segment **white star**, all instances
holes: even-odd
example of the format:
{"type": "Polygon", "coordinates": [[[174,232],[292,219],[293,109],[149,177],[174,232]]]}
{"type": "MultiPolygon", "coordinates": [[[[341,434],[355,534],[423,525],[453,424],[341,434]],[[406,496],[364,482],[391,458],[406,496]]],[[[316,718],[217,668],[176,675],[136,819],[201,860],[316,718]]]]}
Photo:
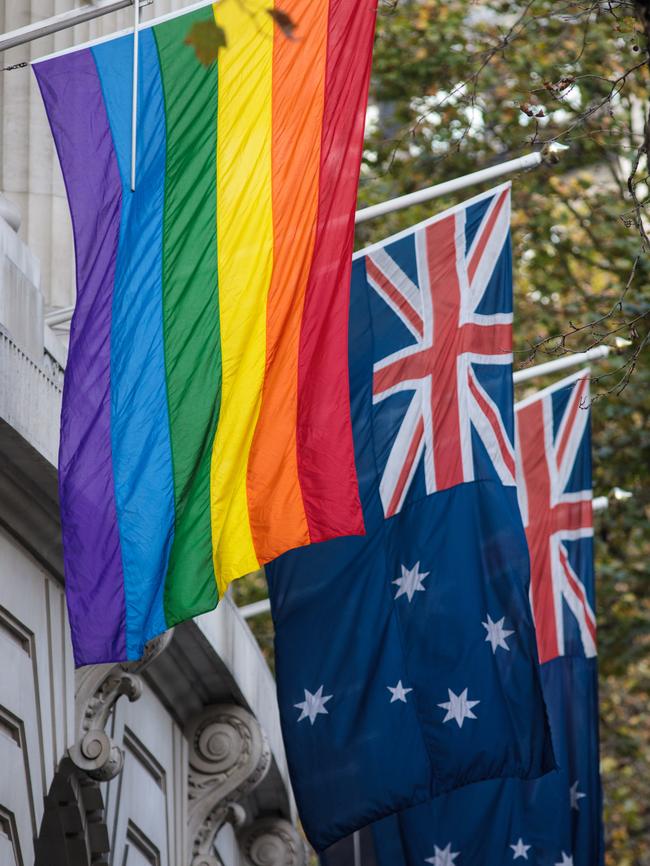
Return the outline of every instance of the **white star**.
{"type": "Polygon", "coordinates": [[[579,782],[577,779],[570,788],[570,798],[571,808],[579,811],[579,800],[586,797],[586,794],[578,791],[579,782]]]}
{"type": "Polygon", "coordinates": [[[513,860],[523,857],[524,859],[528,860],[528,856],[527,852],[532,846],[524,844],[523,840],[520,836],[517,843],[509,845],[513,851],[513,860]]]}
{"type": "Polygon", "coordinates": [[[399,587],[394,599],[406,594],[410,604],[416,591],[423,591],[426,589],[422,584],[423,581],[430,573],[419,573],[420,562],[417,562],[412,569],[408,569],[403,565],[401,565],[402,576],[392,582],[399,587]]]}
{"type": "Polygon", "coordinates": [[[305,689],[305,701],[295,704],[295,707],[301,709],[302,713],[298,719],[299,722],[308,717],[312,726],[318,714],[328,714],[328,710],[323,705],[334,696],[333,695],[323,696],[322,693],[324,687],[322,684],[314,695],[305,689]]]}
{"type": "Polygon", "coordinates": [[[438,706],[447,710],[447,714],[443,721],[443,723],[453,719],[457,722],[458,726],[462,727],[465,718],[476,719],[477,717],[472,713],[471,708],[481,702],[475,701],[467,700],[467,695],[468,689],[466,687],[458,696],[448,688],[449,702],[439,703],[438,706]]]}
{"type": "Polygon", "coordinates": [[[505,638],[515,633],[514,631],[505,629],[504,627],[505,616],[495,623],[491,618],[487,613],[487,621],[481,624],[486,628],[487,632],[485,640],[490,642],[494,655],[496,650],[499,646],[509,652],[510,649],[505,638]]]}
{"type": "Polygon", "coordinates": [[[451,843],[448,843],[444,849],[440,849],[438,846],[434,845],[434,857],[426,858],[425,862],[433,864],[433,866],[454,866],[454,861],[456,857],[458,857],[460,852],[451,852],[451,843]]]}
{"type": "Polygon", "coordinates": [[[410,688],[404,688],[400,679],[395,687],[386,687],[391,693],[391,698],[390,703],[397,701],[401,701],[406,703],[406,695],[414,689],[410,688]]]}
{"type": "Polygon", "coordinates": [[[573,866],[573,860],[572,856],[567,855],[563,850],[562,853],[562,861],[553,865],[556,866],[573,866]]]}

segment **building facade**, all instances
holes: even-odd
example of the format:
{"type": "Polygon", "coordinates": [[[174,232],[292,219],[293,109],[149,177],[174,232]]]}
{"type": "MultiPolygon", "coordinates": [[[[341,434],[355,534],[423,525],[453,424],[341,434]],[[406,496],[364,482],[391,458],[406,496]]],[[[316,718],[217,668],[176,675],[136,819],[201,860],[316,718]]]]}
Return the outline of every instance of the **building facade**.
{"type": "MultiPolygon", "coordinates": [[[[137,866],[304,866],[308,854],[296,825],[272,675],[251,632],[227,596],[214,611],[178,627],[150,644],[141,662],[74,669],[66,614],[56,472],[60,407],[67,348],[65,310],[74,304],[74,256],[67,204],[42,105],[29,67],[3,72],[0,94],[0,621],[0,866],[85,866],[91,864],[137,866]]],[[[129,9],[4,53],[3,67],[12,65],[126,26],[132,17],[129,9]]],[[[0,27],[3,33],[80,5],[68,0],[1,0],[0,27]]],[[[184,4],[157,0],[142,15],[159,15],[184,4]]]]}

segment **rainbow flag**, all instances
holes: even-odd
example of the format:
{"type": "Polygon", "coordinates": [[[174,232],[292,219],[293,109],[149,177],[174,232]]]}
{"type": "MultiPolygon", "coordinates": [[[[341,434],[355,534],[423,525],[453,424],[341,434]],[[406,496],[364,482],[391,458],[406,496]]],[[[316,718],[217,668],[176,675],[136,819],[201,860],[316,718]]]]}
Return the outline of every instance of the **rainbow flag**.
{"type": "Polygon", "coordinates": [[[73,220],[76,251],[77,291],[63,401],[59,477],[68,606],[77,665],[140,658],[145,641],[182,621],[213,608],[231,581],[292,548],[342,535],[363,533],[350,423],[347,357],[347,322],[354,216],[375,21],[374,4],[348,0],[269,0],[224,0],[146,25],[140,30],[136,189],[130,189],[133,34],[126,34],[44,59],[34,65],[60,159],[73,220]]]}

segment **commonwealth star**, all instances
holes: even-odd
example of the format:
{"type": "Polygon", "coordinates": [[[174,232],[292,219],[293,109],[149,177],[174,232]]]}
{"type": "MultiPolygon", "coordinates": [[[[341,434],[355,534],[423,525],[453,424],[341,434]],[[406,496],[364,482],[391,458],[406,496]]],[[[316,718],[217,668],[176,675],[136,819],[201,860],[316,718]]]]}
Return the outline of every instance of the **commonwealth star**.
{"type": "Polygon", "coordinates": [[[438,846],[434,845],[434,857],[426,858],[426,862],[434,865],[432,866],[454,866],[454,861],[456,857],[458,857],[460,852],[451,852],[451,843],[448,843],[444,849],[440,849],[438,846]]]}
{"type": "Polygon", "coordinates": [[[510,650],[505,638],[513,634],[515,631],[504,629],[505,616],[494,623],[489,614],[487,614],[487,622],[481,623],[488,632],[484,640],[490,642],[494,655],[498,646],[508,651],[510,650]]]}
{"type": "Polygon", "coordinates": [[[305,701],[293,705],[302,711],[298,721],[299,722],[308,717],[312,726],[318,714],[328,714],[328,710],[325,708],[324,704],[331,699],[334,695],[323,696],[322,693],[324,687],[323,685],[313,694],[305,689],[305,701]]]}
{"type": "Polygon", "coordinates": [[[408,569],[403,565],[401,565],[402,575],[392,582],[399,587],[394,599],[406,594],[410,604],[416,591],[423,591],[426,589],[423,585],[424,578],[428,577],[429,573],[419,573],[420,562],[417,562],[412,569],[408,569]]]}
{"type": "Polygon", "coordinates": [[[456,695],[451,689],[448,689],[449,701],[437,704],[440,707],[447,710],[447,714],[443,720],[444,723],[450,720],[455,720],[461,729],[465,718],[475,719],[477,718],[472,711],[472,707],[481,702],[477,700],[473,701],[467,699],[468,688],[465,688],[460,695],[456,695]]]}
{"type": "Polygon", "coordinates": [[[584,793],[578,791],[579,780],[576,780],[570,788],[570,800],[571,808],[579,812],[579,800],[588,796],[584,793]]]}

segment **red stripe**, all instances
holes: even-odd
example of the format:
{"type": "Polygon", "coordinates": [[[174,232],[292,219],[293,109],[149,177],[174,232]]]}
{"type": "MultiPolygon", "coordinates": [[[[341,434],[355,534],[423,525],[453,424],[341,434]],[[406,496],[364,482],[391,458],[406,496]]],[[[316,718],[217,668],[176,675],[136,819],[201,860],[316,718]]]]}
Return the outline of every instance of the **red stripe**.
{"type": "Polygon", "coordinates": [[[495,205],[481,234],[479,242],[475,249],[468,267],[468,274],[470,285],[473,280],[481,257],[486,246],[504,202],[508,195],[510,189],[505,189],[501,194],[495,205]]]}
{"type": "Polygon", "coordinates": [[[298,470],[311,541],[315,542],[346,534],[363,534],[364,528],[354,458],[348,379],[348,329],[349,295],[355,207],[359,175],[376,13],[376,5],[355,0],[330,0],[318,214],[313,261],[306,292],[300,339],[298,371],[298,409],[297,442],[298,470]]]}
{"type": "Polygon", "coordinates": [[[391,517],[396,513],[399,507],[405,487],[408,481],[409,476],[424,434],[424,426],[422,417],[420,417],[416,426],[411,444],[401,471],[392,497],[386,512],[386,517],[391,517]]]}
{"type": "Polygon", "coordinates": [[[474,380],[474,374],[470,371],[469,380],[470,390],[479,404],[482,411],[487,418],[495,433],[497,440],[504,462],[514,478],[515,468],[513,455],[504,438],[501,429],[498,417],[484,397],[474,380]]]}
{"type": "Polygon", "coordinates": [[[517,421],[523,477],[519,482],[525,485],[528,507],[528,523],[526,531],[530,555],[531,573],[531,592],[538,646],[540,664],[555,658],[559,655],[553,588],[549,534],[550,518],[549,514],[550,488],[549,470],[545,452],[543,402],[539,400],[517,411],[517,421]]]}
{"type": "Polygon", "coordinates": [[[456,258],[456,218],[452,216],[433,223],[425,229],[427,262],[429,273],[429,286],[433,315],[433,342],[427,361],[431,378],[431,399],[433,454],[437,490],[447,489],[464,481],[462,461],[457,372],[457,360],[460,347],[458,329],[461,305],[461,292],[458,264],[456,258]]]}
{"type": "Polygon", "coordinates": [[[390,299],[395,306],[400,310],[417,331],[420,337],[423,337],[424,328],[422,318],[406,299],[377,267],[370,257],[366,258],[366,269],[368,275],[390,299]]]}
{"type": "Polygon", "coordinates": [[[568,581],[574,593],[578,598],[582,606],[585,613],[585,621],[588,629],[595,643],[596,639],[596,627],[591,618],[591,613],[587,605],[584,590],[580,584],[576,583],[568,563],[568,559],[563,549],[561,547],[560,552],[561,563],[568,581]]]}
{"type": "Polygon", "coordinates": [[[572,434],[576,416],[582,401],[582,397],[587,381],[586,379],[580,379],[578,386],[574,390],[571,399],[571,404],[568,417],[564,427],[562,437],[557,452],[557,464],[558,468],[561,466],[564,453],[572,434]]]}

